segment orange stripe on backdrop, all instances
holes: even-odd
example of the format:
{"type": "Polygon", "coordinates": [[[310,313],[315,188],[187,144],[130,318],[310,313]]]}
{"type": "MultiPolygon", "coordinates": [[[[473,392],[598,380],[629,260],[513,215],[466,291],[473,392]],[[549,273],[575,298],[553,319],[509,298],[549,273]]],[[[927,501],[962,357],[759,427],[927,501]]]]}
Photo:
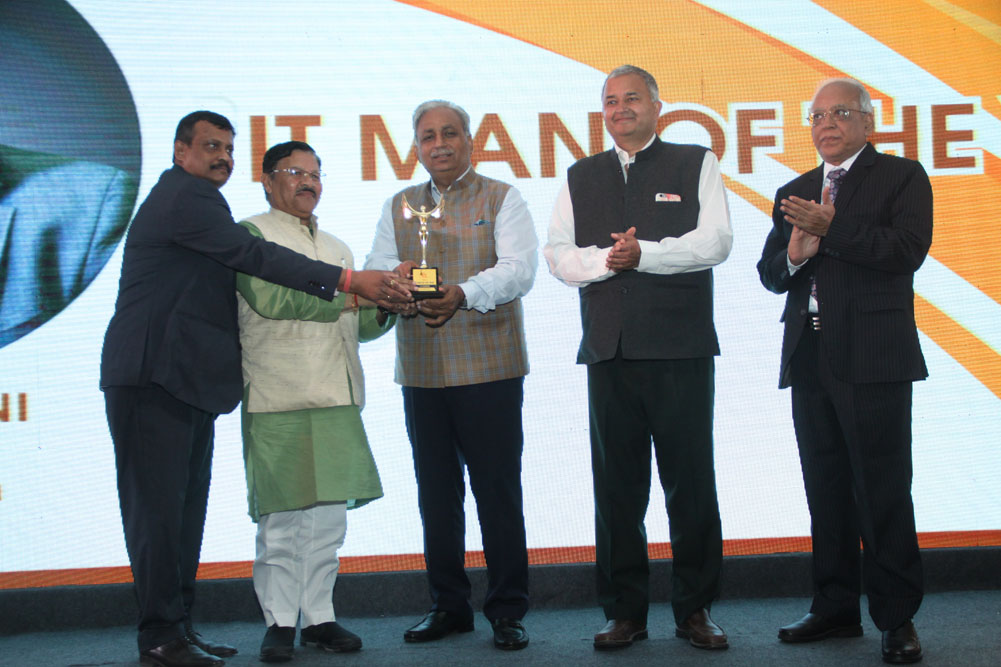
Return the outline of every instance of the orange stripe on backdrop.
{"type": "MultiPolygon", "coordinates": [[[[18,589],[75,585],[95,585],[129,583],[132,579],[129,567],[108,567],[0,573],[0,589],[18,589]]],[[[737,556],[808,552],[811,548],[810,537],[774,538],[725,540],[723,546],[724,556],[737,556]]],[[[340,560],[340,573],[356,573],[424,570],[424,560],[422,554],[403,554],[399,555],[346,557],[340,560]]],[[[918,537],[921,548],[1001,546],[1001,530],[995,531],[965,531],[920,533],[918,537]]],[[[595,550],[593,546],[574,546],[549,548],[529,549],[529,561],[531,565],[581,563],[594,562],[595,550]]],[[[252,562],[229,562],[201,563],[197,577],[201,580],[248,578],[252,575],[252,562]]],[[[651,543],[648,549],[651,559],[672,558],[670,543],[651,543]]],[[[482,550],[466,554],[466,567],[485,567],[485,562],[482,550]]]]}
{"type": "Polygon", "coordinates": [[[915,316],[918,326],[937,344],[973,375],[989,390],[997,397],[1001,399],[1001,357],[984,342],[964,328],[922,297],[915,296],[915,316]]]}
{"type": "MultiPolygon", "coordinates": [[[[889,0],[877,3],[840,0],[816,0],[818,4],[871,36],[961,94],[980,98],[984,110],[1001,120],[1001,104],[997,100],[1001,68],[1001,5],[995,0],[989,2],[930,0],[889,0]]],[[[932,179],[935,193],[935,238],[931,252],[933,256],[1001,305],[1001,268],[996,262],[1001,246],[995,231],[997,215],[996,193],[1001,181],[998,157],[984,152],[984,175],[936,177],[932,179]]]]}
{"type": "Polygon", "coordinates": [[[933,256],[997,303],[1001,305],[1001,264],[997,261],[1001,250],[1001,238],[997,233],[999,211],[997,194],[1001,184],[998,176],[999,168],[998,159],[984,153],[985,171],[984,175],[931,177],[935,201],[935,226],[931,251],[933,256]]]}
{"type": "MultiPolygon", "coordinates": [[[[799,172],[816,166],[817,159],[809,133],[801,124],[799,102],[810,99],[817,81],[841,74],[838,70],[765,34],[693,2],[623,2],[610,5],[604,0],[576,0],[570,7],[562,0],[525,0],[502,3],[465,0],[397,0],[478,26],[538,46],[604,72],[628,62],[649,70],[659,81],[661,96],[667,101],[702,104],[727,117],[730,101],[783,100],[792,113],[785,114],[785,156],[775,156],[799,172]]],[[[592,102],[595,109],[600,107],[600,90],[567,90],[573,98],[592,102]]],[[[564,82],[553,82],[554,87],[564,86],[564,82]]]]}
{"type": "MultiPolygon", "coordinates": [[[[660,84],[663,99],[706,105],[726,117],[729,102],[781,99],[784,107],[784,154],[771,156],[799,173],[815,166],[818,161],[809,132],[800,119],[800,102],[810,99],[819,80],[844,73],[764,33],[692,2],[622,2],[612,11],[604,0],[578,0],[570,11],[562,0],[540,0],[500,3],[465,0],[397,0],[530,43],[605,72],[627,61],[650,70],[660,84]]],[[[964,94],[980,96],[986,109],[1001,109],[995,98],[1001,62],[1001,45],[993,38],[999,9],[992,3],[898,0],[878,4],[844,0],[821,0],[820,4],[964,94]]],[[[932,256],[1001,305],[1001,243],[994,231],[1000,168],[996,156],[984,153],[985,175],[934,177],[936,224],[932,256]]],[[[998,353],[983,345],[974,351],[958,338],[938,336],[941,346],[980,380],[999,363],[998,353]]],[[[726,186],[769,216],[772,204],[729,178],[726,186]]],[[[894,122],[898,113],[893,98],[872,88],[873,98],[882,99],[887,122],[894,122]]],[[[571,94],[598,104],[599,91],[575,90],[571,94]]]]}
{"type": "Polygon", "coordinates": [[[968,2],[966,8],[954,0],[927,0],[920,2],[913,0],[882,0],[878,3],[843,0],[814,0],[817,4],[863,31],[942,81],[963,95],[982,97],[985,110],[1001,119],[1001,104],[997,101],[999,73],[1001,69],[1001,5],[995,0],[984,2],[968,2]]]}
{"type": "MultiPolygon", "coordinates": [[[[755,191],[736,180],[729,177],[724,174],[723,177],[725,187],[730,191],[736,194],[762,212],[769,218],[772,216],[773,200],[759,194],[755,191]]],[[[764,243],[764,236],[760,241],[764,243]]]]}

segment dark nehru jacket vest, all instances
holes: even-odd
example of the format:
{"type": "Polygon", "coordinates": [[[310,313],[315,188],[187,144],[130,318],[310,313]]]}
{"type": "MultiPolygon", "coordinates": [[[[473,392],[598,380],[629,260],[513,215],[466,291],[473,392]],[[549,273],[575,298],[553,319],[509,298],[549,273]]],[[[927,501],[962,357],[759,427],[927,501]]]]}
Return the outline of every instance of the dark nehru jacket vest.
{"type": "MultiPolygon", "coordinates": [[[[710,357],[720,354],[713,318],[713,283],[711,269],[693,272],[665,275],[630,270],[579,289],[583,335],[576,362],[589,364],[614,358],[620,343],[624,359],[676,359],[710,357]]],[[[573,209],[576,246],[606,248],[613,244],[610,234],[636,227],[636,238],[656,242],[666,237],[679,237],[696,228],[700,207],[698,196],[700,173],[706,149],[700,146],[668,144],[658,138],[646,149],[636,154],[635,162],[629,167],[628,181],[624,181],[621,166],[614,149],[578,161],[568,171],[568,185],[573,209]]]]}

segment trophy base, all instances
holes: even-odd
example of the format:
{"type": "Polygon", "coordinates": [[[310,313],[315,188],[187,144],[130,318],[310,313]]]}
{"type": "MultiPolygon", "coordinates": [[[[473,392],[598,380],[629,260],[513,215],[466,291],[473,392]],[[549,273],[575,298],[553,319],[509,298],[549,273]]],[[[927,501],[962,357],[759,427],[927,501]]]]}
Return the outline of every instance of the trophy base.
{"type": "Polygon", "coordinates": [[[412,292],[413,298],[417,300],[432,298],[441,298],[445,294],[438,289],[439,283],[437,267],[421,267],[412,269],[412,279],[416,287],[416,291],[412,292]]]}

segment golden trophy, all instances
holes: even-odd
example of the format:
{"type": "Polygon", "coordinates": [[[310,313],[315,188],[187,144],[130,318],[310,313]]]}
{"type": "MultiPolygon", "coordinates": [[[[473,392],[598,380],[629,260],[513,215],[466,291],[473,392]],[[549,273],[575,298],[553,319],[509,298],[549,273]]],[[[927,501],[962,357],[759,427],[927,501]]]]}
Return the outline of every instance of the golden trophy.
{"type": "Polygon", "coordinates": [[[427,266],[426,255],[428,236],[428,218],[440,218],[443,212],[444,196],[440,199],[438,203],[431,211],[427,211],[426,206],[421,205],[420,210],[414,209],[403,194],[402,201],[402,212],[404,219],[409,220],[417,216],[419,223],[418,232],[422,255],[420,267],[412,270],[412,278],[417,290],[413,293],[414,299],[435,298],[443,296],[443,292],[439,291],[438,268],[427,266]]]}

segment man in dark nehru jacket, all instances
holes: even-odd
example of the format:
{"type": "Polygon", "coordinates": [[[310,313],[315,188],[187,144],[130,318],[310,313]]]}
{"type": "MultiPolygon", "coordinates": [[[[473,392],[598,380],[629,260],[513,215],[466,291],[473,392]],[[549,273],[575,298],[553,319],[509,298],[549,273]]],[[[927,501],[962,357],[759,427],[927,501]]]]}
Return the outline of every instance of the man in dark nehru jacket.
{"type": "Polygon", "coordinates": [[[787,293],[779,387],[792,387],[792,411],[811,519],[814,597],[809,614],[778,632],[780,640],[793,643],[860,635],[860,582],[864,582],[870,615],[882,634],[882,657],[889,663],[920,661],[923,653],[912,620],[923,598],[923,577],[912,503],[911,416],[912,382],[927,377],[914,318],[913,275],[927,255],[932,240],[932,189],[923,167],[915,161],[878,153],[866,139],[873,132],[872,102],[866,89],[854,79],[831,79],[818,86],[809,115],[813,141],[824,163],[780,188],[775,197],[773,224],[757,266],[762,284],[774,293],[787,293]],[[860,573],[860,537],[864,548],[860,573]]]}
{"type": "Polygon", "coordinates": [[[139,605],[138,640],[141,663],[164,667],[221,665],[237,649],[205,639],[191,628],[191,610],[210,481],[214,422],[218,414],[232,411],[242,397],[241,356],[237,325],[236,270],[331,301],[338,290],[356,293],[391,309],[410,301],[409,281],[387,272],[342,270],[255,237],[235,223],[220,190],[232,173],[234,127],[223,115],[201,110],[183,118],[176,129],[172,168],[164,172],[136,214],[126,240],[118,298],[103,346],[100,384],[104,391],[109,428],[114,444],[123,527],[139,605]]]}
{"type": "Polygon", "coordinates": [[[713,283],[711,267],[725,260],[731,250],[732,236],[726,197],[716,156],[701,146],[662,143],[656,130],[661,108],[655,78],[638,67],[624,65],[612,71],[605,80],[602,97],[605,126],[616,144],[613,149],[578,161],[571,168],[555,205],[544,252],[552,274],[566,284],[579,287],[583,335],[576,361],[587,366],[595,516],[598,595],[608,623],[594,636],[595,649],[620,649],[648,636],[649,568],[644,520],[649,498],[652,442],[667,503],[673,554],[672,601],[677,636],[704,650],[728,648],[727,635],[709,616],[709,607],[719,591],[722,545],[713,456],[714,359],[719,352],[713,317],[713,283]]]}

